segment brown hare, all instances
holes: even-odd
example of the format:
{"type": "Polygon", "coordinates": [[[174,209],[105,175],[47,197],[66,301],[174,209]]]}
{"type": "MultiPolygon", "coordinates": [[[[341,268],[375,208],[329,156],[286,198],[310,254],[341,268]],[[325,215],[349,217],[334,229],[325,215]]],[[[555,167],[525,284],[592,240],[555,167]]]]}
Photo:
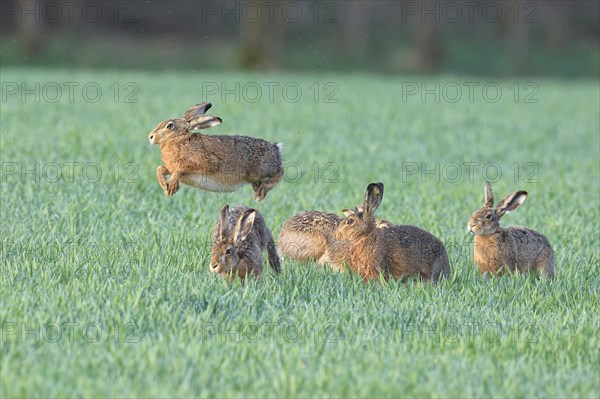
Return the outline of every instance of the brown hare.
{"type": "Polygon", "coordinates": [[[547,238],[538,232],[519,226],[504,228],[500,227],[499,221],[506,214],[513,211],[523,204],[527,196],[527,191],[518,191],[505,196],[494,209],[494,198],[490,182],[486,182],[484,190],[484,207],[478,209],[471,215],[466,230],[474,235],[474,261],[478,266],[481,274],[488,273],[501,275],[506,271],[523,273],[534,269],[541,277],[554,278],[555,262],[554,253],[547,238]]]}
{"type": "Polygon", "coordinates": [[[368,185],[365,195],[363,210],[349,214],[338,226],[335,232],[336,239],[347,244],[341,246],[341,250],[330,248],[330,257],[337,263],[343,261],[350,269],[359,274],[365,279],[375,279],[382,275],[386,278],[391,276],[395,279],[416,279],[429,280],[436,282],[442,277],[448,277],[451,271],[447,254],[443,243],[433,235],[415,226],[401,225],[392,225],[386,228],[376,228],[375,212],[382,200],[384,187],[382,183],[373,183],[368,185]]]}
{"type": "Polygon", "coordinates": [[[281,156],[282,143],[273,144],[261,139],[244,136],[216,136],[193,133],[193,129],[206,129],[221,124],[222,120],[216,116],[205,115],[206,110],[210,109],[211,103],[201,103],[188,110],[182,118],[170,119],[158,124],[149,135],[150,143],[160,146],[163,164],[159,166],[156,171],[159,184],[167,196],[171,196],[178,191],[180,183],[212,192],[231,192],[247,183],[251,184],[255,193],[255,201],[262,201],[267,194],[281,179],[284,173],[281,156]]]}
{"type": "Polygon", "coordinates": [[[279,248],[281,255],[287,258],[298,261],[315,261],[320,265],[328,263],[328,241],[337,227],[342,218],[334,214],[315,210],[298,212],[285,222],[279,235],[278,242],[279,248]]]}
{"type": "MultiPolygon", "coordinates": [[[[298,212],[284,223],[278,239],[279,248],[281,255],[287,258],[298,261],[315,261],[320,265],[331,264],[329,257],[329,247],[335,245],[339,246],[333,234],[339,224],[344,219],[332,213],[313,210],[298,212]]],[[[358,212],[362,212],[362,206],[358,205],[355,209],[344,209],[343,212],[345,216],[358,212]]],[[[375,221],[378,228],[383,228],[390,227],[391,223],[379,219],[375,221]]]]}
{"type": "Polygon", "coordinates": [[[270,232],[265,223],[263,218],[257,210],[243,206],[230,209],[226,203],[222,209],[213,233],[210,268],[212,273],[219,273],[229,280],[233,280],[236,276],[243,280],[248,276],[258,277],[262,273],[263,267],[263,250],[267,249],[269,264],[277,274],[281,272],[280,262],[274,242],[270,232]]]}

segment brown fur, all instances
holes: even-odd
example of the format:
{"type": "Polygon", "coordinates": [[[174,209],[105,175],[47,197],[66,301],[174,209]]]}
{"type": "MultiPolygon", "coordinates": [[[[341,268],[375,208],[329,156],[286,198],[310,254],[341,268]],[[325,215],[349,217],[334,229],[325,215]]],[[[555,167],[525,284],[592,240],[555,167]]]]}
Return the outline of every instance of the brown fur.
{"type": "MultiPolygon", "coordinates": [[[[349,216],[354,213],[361,213],[365,210],[364,209],[362,205],[357,205],[354,210],[347,208],[346,208],[342,211],[345,216],[349,216]]],[[[375,220],[376,224],[376,228],[386,228],[391,227],[394,225],[390,222],[382,219],[377,219],[375,220]]]]}
{"type": "Polygon", "coordinates": [[[501,217],[519,207],[525,200],[528,192],[520,191],[509,194],[499,202],[496,208],[493,207],[493,194],[491,184],[487,181],[484,190],[485,196],[484,207],[476,210],[471,216],[467,226],[468,231],[474,234],[474,261],[478,266],[481,274],[486,273],[501,275],[506,271],[524,273],[534,269],[540,276],[554,278],[555,262],[554,253],[547,238],[541,234],[533,230],[518,226],[506,228],[501,228],[499,222],[501,217]]]}
{"type": "Polygon", "coordinates": [[[376,220],[373,214],[380,204],[383,197],[383,183],[374,183],[369,185],[365,194],[364,212],[355,212],[348,215],[339,225],[335,233],[335,237],[346,244],[337,247],[341,254],[334,254],[333,258],[338,262],[342,261],[352,270],[367,279],[375,279],[382,275],[386,278],[391,276],[395,279],[421,279],[436,282],[442,277],[448,277],[450,273],[450,266],[446,251],[442,242],[434,236],[418,227],[402,225],[403,226],[392,225],[386,228],[377,228],[376,220]]]}
{"type": "MultiPolygon", "coordinates": [[[[335,271],[343,271],[343,265],[335,260],[340,257],[342,245],[338,243],[334,236],[334,232],[343,218],[331,213],[313,210],[299,212],[286,221],[281,230],[278,241],[281,255],[297,261],[315,261],[320,265],[329,264],[335,271]],[[337,255],[335,259],[330,258],[331,247],[335,247],[337,255]]],[[[376,222],[377,228],[386,228],[391,226],[391,223],[378,219],[376,222]]],[[[346,215],[360,211],[362,212],[362,206],[358,205],[354,210],[345,208],[342,212],[346,215]]]]}
{"type": "Polygon", "coordinates": [[[279,247],[281,255],[297,261],[316,261],[320,264],[327,263],[328,259],[327,238],[332,235],[342,218],[334,214],[312,210],[300,212],[288,219],[283,226],[278,239],[279,247]]]}
{"type": "Polygon", "coordinates": [[[255,201],[261,201],[274,186],[280,181],[284,174],[281,157],[281,147],[279,143],[273,144],[261,139],[244,136],[214,136],[191,132],[195,129],[205,129],[222,123],[221,118],[203,114],[210,107],[203,103],[188,110],[183,118],[168,120],[160,123],[149,135],[150,142],[159,146],[163,163],[156,171],[159,184],[168,197],[178,192],[180,183],[214,192],[230,192],[247,183],[251,184],[255,193],[255,201]]]}
{"type": "Polygon", "coordinates": [[[221,209],[221,214],[213,232],[210,270],[214,273],[219,273],[228,280],[232,280],[237,277],[243,280],[248,276],[259,277],[263,270],[263,250],[267,249],[269,264],[277,274],[281,272],[280,262],[273,238],[262,217],[258,211],[244,206],[235,207],[230,210],[227,204],[221,209]]]}

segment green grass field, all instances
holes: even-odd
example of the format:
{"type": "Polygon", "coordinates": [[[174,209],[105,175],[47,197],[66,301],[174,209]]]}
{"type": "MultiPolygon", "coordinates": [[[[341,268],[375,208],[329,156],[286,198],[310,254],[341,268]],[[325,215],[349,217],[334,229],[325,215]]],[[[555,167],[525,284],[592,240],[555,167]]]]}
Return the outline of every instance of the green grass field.
{"type": "Polygon", "coordinates": [[[408,397],[597,397],[600,393],[600,323],[598,227],[600,207],[599,81],[508,80],[456,77],[430,78],[351,75],[269,75],[194,73],[99,72],[4,68],[2,72],[1,155],[2,159],[1,200],[2,261],[0,271],[1,397],[291,397],[408,397]],[[210,113],[223,117],[223,125],[206,132],[212,134],[244,134],[283,142],[287,177],[257,206],[276,237],[285,219],[306,208],[336,212],[360,202],[368,182],[385,182],[385,197],[377,215],[395,223],[419,225],[445,241],[453,267],[452,278],[434,287],[423,283],[364,282],[359,278],[285,260],[279,278],[270,271],[259,281],[229,285],[209,272],[210,233],[223,203],[253,205],[250,186],[229,194],[205,193],[185,186],[174,196],[166,199],[157,183],[154,170],[160,162],[160,149],[149,146],[147,135],[156,124],[205,99],[214,103],[210,113]],[[522,188],[531,194],[523,206],[503,219],[504,226],[522,224],[546,234],[556,251],[557,271],[554,283],[530,277],[481,278],[472,264],[472,237],[464,235],[468,217],[482,202],[484,177],[492,178],[497,198],[522,188]],[[421,99],[422,82],[436,93],[421,99]],[[476,82],[471,100],[466,82],[476,82]]]}

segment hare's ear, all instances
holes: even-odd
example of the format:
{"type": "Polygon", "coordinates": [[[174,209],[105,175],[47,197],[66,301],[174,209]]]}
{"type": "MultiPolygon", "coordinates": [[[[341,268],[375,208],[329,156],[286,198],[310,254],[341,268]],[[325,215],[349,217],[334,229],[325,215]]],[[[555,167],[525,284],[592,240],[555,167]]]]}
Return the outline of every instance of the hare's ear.
{"type": "Polygon", "coordinates": [[[221,212],[219,222],[220,226],[220,230],[219,232],[221,239],[225,239],[228,237],[229,233],[229,226],[228,222],[229,216],[229,205],[225,204],[222,209],[221,212]]]}
{"type": "Polygon", "coordinates": [[[527,191],[518,191],[508,195],[499,202],[497,208],[496,213],[498,217],[500,217],[507,213],[511,212],[515,210],[522,205],[525,200],[527,196],[527,191]]]}
{"type": "Polygon", "coordinates": [[[197,104],[195,106],[186,111],[183,117],[184,119],[189,120],[193,118],[195,116],[203,115],[204,114],[211,108],[212,104],[208,102],[205,102],[197,104]]]}
{"type": "Polygon", "coordinates": [[[342,210],[342,212],[346,217],[349,216],[353,214],[361,214],[364,212],[364,208],[363,205],[357,205],[355,208],[355,209],[346,208],[342,210]]]}
{"type": "Polygon", "coordinates": [[[373,218],[375,210],[379,207],[383,197],[383,192],[384,188],[383,183],[379,182],[380,183],[373,183],[369,184],[365,193],[363,219],[373,218]]]}
{"type": "Polygon", "coordinates": [[[252,229],[255,219],[256,214],[256,210],[252,209],[245,211],[239,218],[233,231],[234,243],[237,243],[245,240],[252,229]]]}
{"type": "Polygon", "coordinates": [[[491,183],[488,181],[486,181],[484,191],[484,206],[486,207],[493,208],[494,199],[493,194],[491,183]]]}
{"type": "Polygon", "coordinates": [[[344,208],[342,211],[343,215],[347,217],[355,213],[355,210],[348,208],[344,208]]]}
{"type": "Polygon", "coordinates": [[[199,115],[187,120],[190,125],[190,130],[197,129],[205,129],[222,124],[222,119],[218,117],[207,115],[199,115]]]}

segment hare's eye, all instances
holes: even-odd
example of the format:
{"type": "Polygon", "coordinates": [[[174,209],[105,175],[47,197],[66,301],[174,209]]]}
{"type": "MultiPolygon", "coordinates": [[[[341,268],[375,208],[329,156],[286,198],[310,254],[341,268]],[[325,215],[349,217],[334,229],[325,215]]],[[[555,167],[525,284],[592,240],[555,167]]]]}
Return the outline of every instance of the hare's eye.
{"type": "Polygon", "coordinates": [[[230,255],[234,252],[233,251],[231,248],[228,248],[227,250],[226,248],[225,255],[230,255]]]}
{"type": "Polygon", "coordinates": [[[349,218],[346,223],[349,225],[355,224],[354,223],[354,219],[350,218],[349,218]]]}
{"type": "Polygon", "coordinates": [[[492,218],[492,214],[490,213],[489,213],[484,217],[489,220],[492,218]]]}
{"type": "Polygon", "coordinates": [[[174,128],[174,124],[171,122],[169,123],[168,123],[166,127],[171,130],[174,128]]]}

